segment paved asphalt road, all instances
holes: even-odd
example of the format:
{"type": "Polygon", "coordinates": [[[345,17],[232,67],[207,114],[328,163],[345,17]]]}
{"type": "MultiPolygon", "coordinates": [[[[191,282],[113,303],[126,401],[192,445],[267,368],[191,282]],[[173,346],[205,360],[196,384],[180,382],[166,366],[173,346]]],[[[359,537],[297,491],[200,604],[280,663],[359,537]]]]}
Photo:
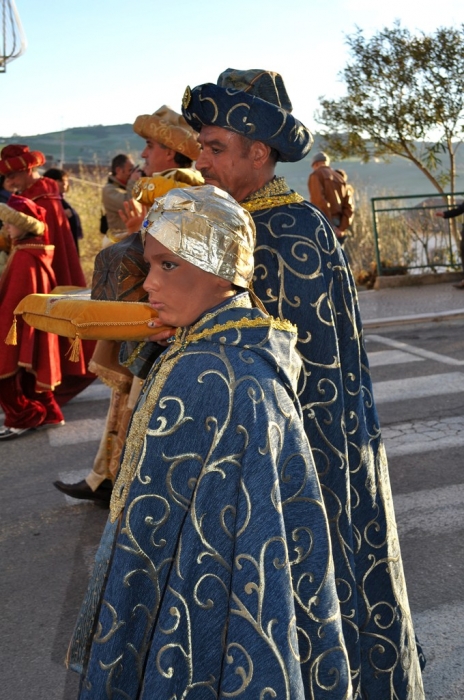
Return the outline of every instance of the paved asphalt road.
{"type": "MultiPolygon", "coordinates": [[[[391,327],[366,331],[366,340],[374,381],[375,395],[389,457],[392,484],[410,599],[416,630],[429,660],[424,675],[427,700],[463,700],[464,692],[464,474],[462,453],[464,446],[464,320],[421,325],[391,327]]],[[[97,383],[65,408],[66,426],[47,431],[32,432],[15,441],[0,444],[2,484],[0,537],[1,557],[0,594],[0,696],[6,700],[73,700],[77,696],[78,678],[64,668],[65,653],[107,512],[94,504],[74,501],[57,492],[51,482],[58,478],[71,482],[84,477],[92,464],[107,411],[108,390],[97,383]]]]}

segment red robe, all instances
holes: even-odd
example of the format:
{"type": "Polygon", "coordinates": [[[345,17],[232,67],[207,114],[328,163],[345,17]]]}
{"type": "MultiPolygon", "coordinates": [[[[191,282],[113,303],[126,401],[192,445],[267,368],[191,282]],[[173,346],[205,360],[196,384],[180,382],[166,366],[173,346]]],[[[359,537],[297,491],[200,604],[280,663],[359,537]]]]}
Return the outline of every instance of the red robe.
{"type": "MultiPolygon", "coordinates": [[[[49,178],[43,177],[35,180],[31,186],[21,192],[22,196],[29,198],[45,209],[49,240],[55,247],[52,265],[57,285],[86,287],[86,283],[70,228],[69,222],[65,214],[57,182],[49,178]]],[[[83,341],[79,361],[73,363],[67,356],[69,349],[69,339],[61,337],[59,340],[61,357],[61,367],[63,378],[62,384],[55,394],[59,404],[63,405],[83,390],[95,379],[95,375],[88,371],[87,367],[95,347],[95,341],[83,341]]]]}
{"type": "Polygon", "coordinates": [[[57,182],[49,178],[39,178],[29,187],[20,193],[21,195],[30,199],[46,210],[46,219],[50,244],[56,246],[52,265],[55,275],[57,285],[71,285],[86,287],[86,281],[80,263],[68,220],[65,214],[57,182]]]}
{"type": "Polygon", "coordinates": [[[24,322],[21,316],[17,317],[17,345],[8,345],[4,342],[13,322],[13,311],[24,296],[34,293],[49,293],[56,284],[55,276],[52,268],[53,246],[44,244],[39,237],[31,237],[13,243],[7,265],[0,280],[0,380],[13,375],[22,367],[36,375],[37,389],[54,389],[61,381],[59,342],[58,336],[36,330],[24,322]]]}

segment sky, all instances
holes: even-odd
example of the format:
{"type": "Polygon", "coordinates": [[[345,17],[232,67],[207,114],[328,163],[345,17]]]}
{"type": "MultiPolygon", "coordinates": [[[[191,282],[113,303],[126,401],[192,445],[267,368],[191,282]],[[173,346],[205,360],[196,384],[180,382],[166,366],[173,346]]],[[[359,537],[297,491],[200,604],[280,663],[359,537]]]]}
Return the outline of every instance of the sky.
{"type": "Polygon", "coordinates": [[[282,75],[297,118],[314,131],[320,130],[315,117],[321,97],[338,98],[345,94],[340,74],[350,58],[345,38],[360,28],[367,37],[386,27],[391,28],[396,20],[412,31],[434,32],[439,26],[452,27],[463,23],[462,0],[425,1],[420,4],[399,0],[380,3],[373,0],[263,0],[234,0],[228,3],[223,0],[139,0],[132,2],[125,0],[16,0],[16,5],[27,41],[27,49],[23,55],[8,64],[6,72],[0,75],[0,137],[36,135],[80,126],[133,123],[137,115],[152,113],[165,103],[179,112],[185,87],[215,81],[225,68],[258,68],[275,71],[282,75]]]}

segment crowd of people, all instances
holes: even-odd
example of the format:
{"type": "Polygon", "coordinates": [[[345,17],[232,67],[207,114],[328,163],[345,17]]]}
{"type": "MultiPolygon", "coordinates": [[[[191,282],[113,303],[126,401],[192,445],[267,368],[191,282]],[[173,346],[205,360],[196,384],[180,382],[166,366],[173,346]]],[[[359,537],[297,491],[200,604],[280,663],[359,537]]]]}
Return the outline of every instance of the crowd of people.
{"type": "MultiPolygon", "coordinates": [[[[57,489],[75,497],[108,503],[110,512],[68,652],[67,664],[81,675],[80,700],[117,697],[138,698],[211,697],[417,700],[424,697],[421,674],[425,660],[413,629],[392,500],[387,461],[375,406],[354,281],[342,247],[353,213],[353,192],[343,171],[333,171],[326,153],[315,154],[309,181],[311,204],[274,173],[277,161],[298,162],[309,153],[313,139],[308,129],[296,118],[281,75],[267,71],[227,69],[216,82],[186,88],[181,103],[182,114],[166,106],[134,120],[133,130],[145,140],[143,173],[126,153],[115,156],[102,196],[107,222],[103,259],[129,240],[143,249],[146,277],[140,292],[157,313],[143,343],[98,342],[85,348],[72,377],[58,339],[17,321],[16,344],[1,348],[0,403],[6,416],[2,439],[11,439],[35,427],[62,423],[61,406],[97,376],[113,389],[104,434],[90,474],[78,484],[54,483],[57,489]]],[[[0,170],[11,195],[0,211],[12,243],[8,263],[0,281],[1,331],[6,337],[16,302],[32,291],[48,292],[60,285],[85,286],[74,237],[57,177],[37,175],[44,156],[23,146],[11,145],[1,151],[0,170]]]]}

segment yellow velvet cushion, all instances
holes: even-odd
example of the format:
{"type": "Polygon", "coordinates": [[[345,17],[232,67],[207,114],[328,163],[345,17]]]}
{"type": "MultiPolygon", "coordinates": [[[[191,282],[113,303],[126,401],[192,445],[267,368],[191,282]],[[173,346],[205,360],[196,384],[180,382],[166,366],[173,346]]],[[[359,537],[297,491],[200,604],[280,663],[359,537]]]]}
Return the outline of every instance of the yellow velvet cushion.
{"type": "Polygon", "coordinates": [[[146,303],[91,300],[89,294],[80,295],[75,294],[32,294],[24,297],[14,311],[14,315],[21,315],[26,323],[39,330],[71,338],[98,340],[143,340],[151,333],[146,323],[159,315],[146,303]]]}

